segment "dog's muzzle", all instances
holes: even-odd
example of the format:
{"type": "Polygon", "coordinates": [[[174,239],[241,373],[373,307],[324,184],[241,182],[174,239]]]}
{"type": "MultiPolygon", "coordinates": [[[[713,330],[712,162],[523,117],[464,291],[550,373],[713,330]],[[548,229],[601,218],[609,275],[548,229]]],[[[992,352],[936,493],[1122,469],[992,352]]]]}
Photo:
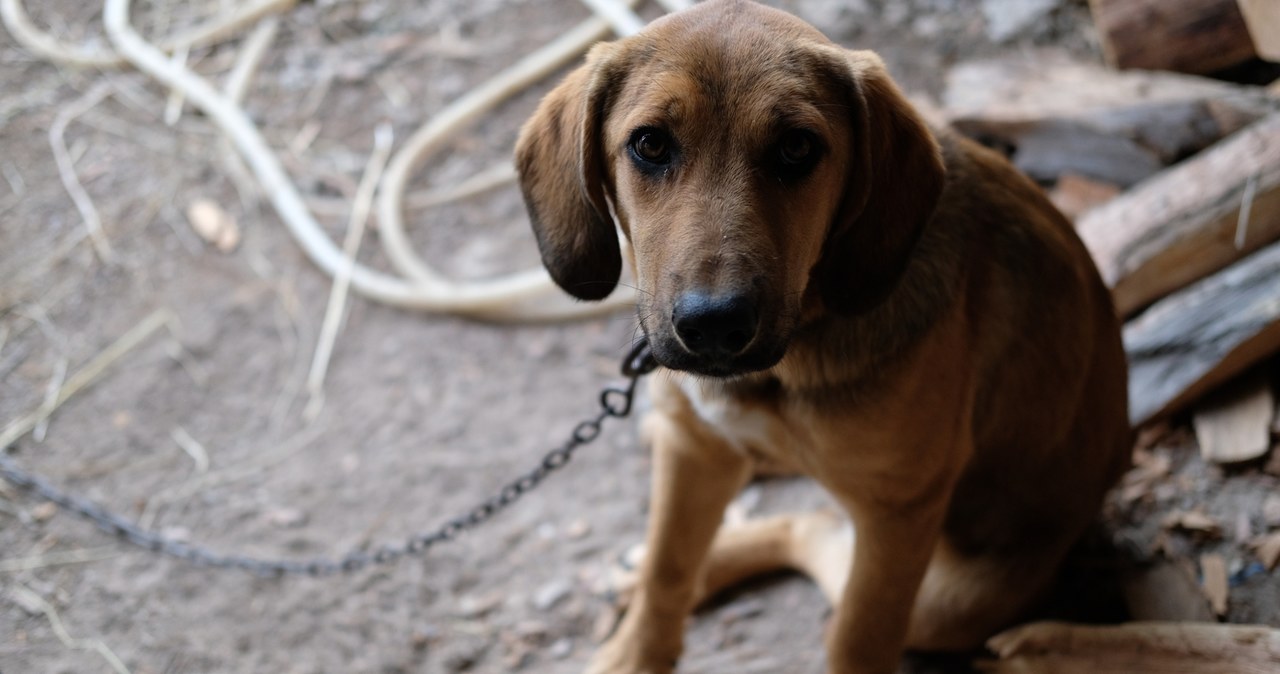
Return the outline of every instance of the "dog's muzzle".
{"type": "Polygon", "coordinates": [[[692,355],[712,360],[729,360],[741,354],[754,340],[758,327],[758,315],[754,301],[742,295],[713,296],[700,292],[689,292],[681,296],[675,304],[672,314],[672,326],[681,345],[692,355]]]}

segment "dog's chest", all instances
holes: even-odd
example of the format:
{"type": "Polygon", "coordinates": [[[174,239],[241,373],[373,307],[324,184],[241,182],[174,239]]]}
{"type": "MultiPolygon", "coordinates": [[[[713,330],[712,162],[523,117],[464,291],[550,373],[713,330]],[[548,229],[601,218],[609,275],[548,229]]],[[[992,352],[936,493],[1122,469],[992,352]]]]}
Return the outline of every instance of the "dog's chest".
{"type": "Polygon", "coordinates": [[[717,386],[705,384],[683,376],[679,382],[679,392],[689,401],[689,406],[699,422],[710,429],[735,449],[759,461],[790,464],[797,460],[793,453],[803,450],[807,440],[796,432],[795,425],[777,402],[768,395],[728,395],[717,386]]]}

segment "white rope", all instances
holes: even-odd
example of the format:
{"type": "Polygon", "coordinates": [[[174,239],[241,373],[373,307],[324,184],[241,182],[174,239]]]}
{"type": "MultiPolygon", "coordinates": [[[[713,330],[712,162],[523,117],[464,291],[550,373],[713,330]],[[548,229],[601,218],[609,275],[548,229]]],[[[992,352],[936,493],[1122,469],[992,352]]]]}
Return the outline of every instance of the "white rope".
{"type": "MultiPolygon", "coordinates": [[[[623,287],[602,303],[578,304],[554,286],[544,269],[538,268],[484,281],[455,281],[437,272],[414,251],[405,232],[403,216],[404,194],[414,168],[461,130],[517,92],[557,70],[613,30],[627,36],[644,26],[631,8],[636,0],[583,0],[598,16],[581,24],[457,100],[416,131],[391,160],[378,191],[377,212],[382,244],[400,277],[351,263],[316,221],[262,135],[238,103],[239,94],[221,93],[178,60],[166,57],[177,45],[203,46],[225,38],[261,17],[293,7],[297,0],[252,0],[235,11],[152,46],[129,23],[130,0],[106,0],[103,15],[104,27],[115,53],[67,45],[34,27],[19,0],[0,0],[0,17],[19,43],[46,59],[68,64],[100,66],[131,65],[198,107],[217,126],[244,159],[286,227],[311,260],[331,277],[348,270],[351,289],[373,300],[405,308],[454,313],[501,321],[550,321],[603,313],[634,302],[633,291],[623,287]]],[[[440,195],[476,193],[511,178],[513,173],[499,169],[485,172],[452,191],[436,190],[440,195]]],[[[666,8],[687,7],[687,0],[659,0],[666,8]]]]}
{"type": "MultiPolygon", "coordinates": [[[[0,19],[18,43],[30,51],[47,60],[74,66],[107,68],[126,65],[127,61],[120,55],[109,50],[66,44],[35,26],[26,12],[21,0],[0,0],[0,19]]],[[[192,48],[210,45],[236,35],[243,27],[256,21],[266,15],[280,13],[294,6],[298,0],[251,0],[232,12],[211,19],[191,29],[161,41],[158,48],[167,54],[184,45],[192,48]]]]}
{"type": "MultiPolygon", "coordinates": [[[[413,169],[432,152],[439,149],[449,138],[512,95],[554,71],[578,55],[591,44],[608,34],[609,24],[601,19],[592,19],[581,24],[558,39],[472,91],[438,114],[428,123],[417,130],[391,161],[379,193],[377,210],[380,238],[389,259],[400,273],[441,294],[464,294],[475,306],[491,306],[495,303],[524,302],[562,302],[567,298],[551,281],[545,270],[540,268],[489,281],[471,283],[469,288],[449,281],[436,272],[415,252],[406,235],[403,214],[404,193],[413,169]]],[[[569,316],[608,311],[633,302],[635,297],[626,288],[596,305],[570,304],[576,310],[569,316]]],[[[564,310],[548,306],[559,314],[564,310]]]]}

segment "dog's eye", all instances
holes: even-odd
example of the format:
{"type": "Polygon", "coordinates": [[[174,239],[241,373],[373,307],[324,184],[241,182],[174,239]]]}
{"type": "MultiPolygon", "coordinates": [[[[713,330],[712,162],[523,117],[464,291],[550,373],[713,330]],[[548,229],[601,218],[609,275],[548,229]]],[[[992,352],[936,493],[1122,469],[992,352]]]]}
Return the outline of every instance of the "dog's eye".
{"type": "Polygon", "coordinates": [[[671,159],[672,147],[672,142],[669,136],[661,130],[650,128],[638,129],[633,135],[630,144],[630,148],[636,157],[648,163],[660,165],[669,163],[671,159]]]}
{"type": "Polygon", "coordinates": [[[815,142],[810,132],[799,130],[793,130],[784,135],[778,147],[779,157],[783,165],[790,168],[804,167],[814,156],[816,151],[815,142]]]}

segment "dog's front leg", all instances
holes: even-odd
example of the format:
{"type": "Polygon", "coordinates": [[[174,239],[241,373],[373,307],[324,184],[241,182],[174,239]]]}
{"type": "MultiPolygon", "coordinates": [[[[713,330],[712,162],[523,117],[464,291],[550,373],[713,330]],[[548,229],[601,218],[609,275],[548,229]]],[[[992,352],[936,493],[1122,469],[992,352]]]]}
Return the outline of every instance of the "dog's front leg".
{"type": "Polygon", "coordinates": [[[942,507],[939,503],[938,512],[889,513],[861,510],[854,515],[856,537],[852,569],[836,614],[828,645],[829,674],[890,674],[897,670],[916,595],[939,534],[942,507]]]}
{"type": "Polygon", "coordinates": [[[828,639],[829,674],[890,674],[897,671],[912,617],[912,610],[922,581],[940,537],[951,482],[948,476],[908,495],[881,492],[872,498],[859,498],[855,504],[847,504],[856,531],[852,567],[828,639]]]}
{"type": "Polygon", "coordinates": [[[709,546],[722,520],[726,506],[751,476],[750,461],[694,420],[656,412],[645,421],[653,446],[653,470],[646,554],[641,565],[636,594],[618,630],[591,662],[589,674],[667,674],[673,671],[682,649],[685,620],[693,607],[709,546]]]}

